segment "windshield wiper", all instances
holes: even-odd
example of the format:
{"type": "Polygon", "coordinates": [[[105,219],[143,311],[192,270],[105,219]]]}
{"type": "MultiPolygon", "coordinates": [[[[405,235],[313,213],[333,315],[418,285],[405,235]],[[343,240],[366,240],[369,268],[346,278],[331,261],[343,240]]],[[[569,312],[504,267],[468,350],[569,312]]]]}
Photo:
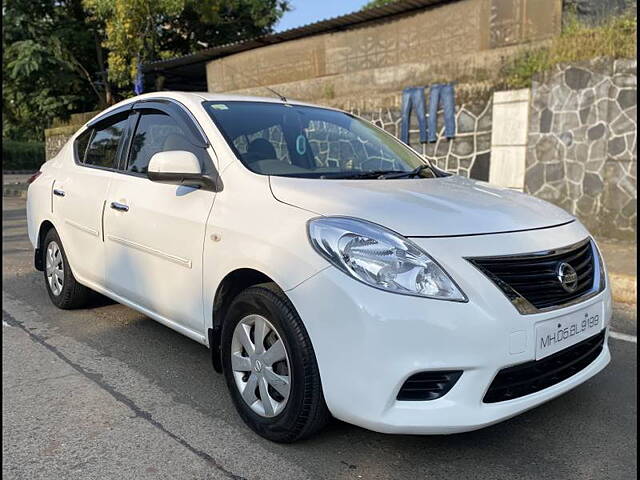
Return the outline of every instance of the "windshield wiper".
{"type": "Polygon", "coordinates": [[[405,174],[410,172],[404,172],[396,170],[374,170],[370,171],[355,173],[345,172],[327,173],[320,176],[321,179],[355,179],[384,178],[385,175],[398,174],[405,174]]]}
{"type": "Polygon", "coordinates": [[[407,172],[390,172],[379,176],[380,179],[388,179],[405,178],[409,178],[417,176],[421,173],[422,170],[426,169],[430,169],[433,173],[437,175],[437,174],[429,164],[423,164],[412,170],[407,172]]]}

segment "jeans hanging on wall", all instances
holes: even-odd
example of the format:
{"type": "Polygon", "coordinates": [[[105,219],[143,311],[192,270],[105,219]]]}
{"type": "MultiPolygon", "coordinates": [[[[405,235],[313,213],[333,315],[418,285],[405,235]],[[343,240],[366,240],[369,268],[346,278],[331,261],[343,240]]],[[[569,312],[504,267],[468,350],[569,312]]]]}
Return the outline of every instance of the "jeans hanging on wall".
{"type": "Polygon", "coordinates": [[[426,127],[424,87],[410,87],[403,89],[401,117],[401,139],[404,143],[409,144],[409,129],[411,112],[414,108],[418,118],[418,122],[420,134],[420,143],[426,143],[427,139],[426,127]]]}
{"type": "Polygon", "coordinates": [[[437,113],[440,102],[443,106],[444,112],[445,135],[449,140],[455,136],[455,102],[453,85],[449,83],[439,83],[431,85],[430,92],[429,117],[428,122],[429,142],[435,142],[437,138],[437,113]]]}

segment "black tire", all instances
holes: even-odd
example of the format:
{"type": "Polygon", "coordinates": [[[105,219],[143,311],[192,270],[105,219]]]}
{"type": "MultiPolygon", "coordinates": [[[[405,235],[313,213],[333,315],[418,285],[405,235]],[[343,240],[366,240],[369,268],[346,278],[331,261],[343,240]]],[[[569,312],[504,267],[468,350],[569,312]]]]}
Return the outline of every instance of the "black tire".
{"type": "Polygon", "coordinates": [[[71,309],[82,308],[87,304],[91,290],[77,282],[70,268],[62,243],[56,230],[52,228],[46,234],[42,250],[44,270],[44,278],[47,291],[51,300],[54,305],[61,309],[71,309]],[[64,276],[61,289],[58,294],[52,290],[49,280],[47,269],[47,254],[49,247],[53,241],[58,246],[62,259],[62,265],[64,276]]]}
{"type": "Polygon", "coordinates": [[[315,355],[310,339],[300,318],[286,295],[274,283],[255,285],[243,291],[232,301],[225,319],[222,331],[222,360],[225,378],[234,404],[244,422],[258,434],[272,441],[284,443],[294,442],[309,437],[323,428],[331,417],[324,399],[320,377],[315,355]],[[267,319],[276,329],[285,346],[290,361],[290,391],[288,400],[282,411],[274,417],[261,416],[252,410],[242,397],[236,385],[231,366],[231,348],[234,329],[240,320],[251,314],[258,314],[267,319]]]}

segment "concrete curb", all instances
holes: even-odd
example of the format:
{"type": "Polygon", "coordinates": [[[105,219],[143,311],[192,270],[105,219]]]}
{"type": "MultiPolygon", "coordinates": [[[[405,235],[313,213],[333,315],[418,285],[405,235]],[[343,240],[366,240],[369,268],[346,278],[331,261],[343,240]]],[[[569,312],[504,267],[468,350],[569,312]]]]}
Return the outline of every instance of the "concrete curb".
{"type": "Polygon", "coordinates": [[[610,272],[608,276],[611,284],[613,298],[614,302],[618,302],[635,305],[637,302],[637,276],[612,273],[610,272]]]}

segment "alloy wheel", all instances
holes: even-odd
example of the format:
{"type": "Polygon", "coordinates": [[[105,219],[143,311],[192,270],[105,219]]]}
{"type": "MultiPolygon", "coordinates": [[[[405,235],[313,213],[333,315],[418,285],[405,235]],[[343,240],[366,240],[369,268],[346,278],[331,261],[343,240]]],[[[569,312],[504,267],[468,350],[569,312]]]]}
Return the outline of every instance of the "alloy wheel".
{"type": "Polygon", "coordinates": [[[283,340],[275,328],[267,319],[260,315],[252,314],[241,319],[234,329],[231,348],[231,365],[236,385],[243,399],[255,413],[263,417],[275,417],[284,409],[290,396],[291,378],[289,358],[283,340]]]}

